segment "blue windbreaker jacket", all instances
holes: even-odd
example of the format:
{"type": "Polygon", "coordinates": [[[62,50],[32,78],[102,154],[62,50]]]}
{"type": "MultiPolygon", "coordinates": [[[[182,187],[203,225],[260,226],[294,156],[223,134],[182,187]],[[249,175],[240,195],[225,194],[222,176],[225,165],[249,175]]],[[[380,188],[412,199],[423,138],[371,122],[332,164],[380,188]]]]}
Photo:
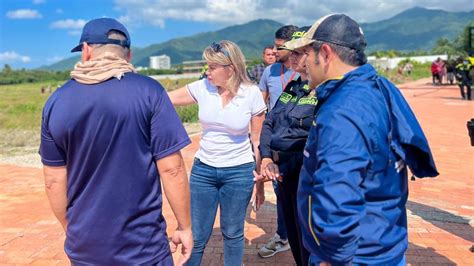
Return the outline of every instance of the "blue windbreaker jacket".
{"type": "Polygon", "coordinates": [[[310,251],[312,264],[325,260],[333,265],[355,264],[392,265],[400,262],[407,247],[407,219],[405,206],[408,195],[408,182],[406,166],[418,177],[432,177],[438,175],[428,143],[416,118],[398,89],[384,78],[379,76],[371,65],[365,64],[336,80],[328,80],[317,88],[318,105],[317,113],[304,150],[304,160],[299,182],[298,197],[299,220],[302,226],[303,241],[306,248],[310,251]]]}

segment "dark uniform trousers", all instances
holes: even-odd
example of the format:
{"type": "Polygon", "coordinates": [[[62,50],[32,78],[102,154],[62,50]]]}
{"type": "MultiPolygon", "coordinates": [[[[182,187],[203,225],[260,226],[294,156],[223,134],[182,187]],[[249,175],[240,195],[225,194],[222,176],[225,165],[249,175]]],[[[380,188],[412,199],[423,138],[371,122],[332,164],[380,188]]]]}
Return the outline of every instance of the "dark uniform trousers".
{"type": "Polygon", "coordinates": [[[273,160],[279,167],[280,173],[283,173],[283,178],[278,187],[282,200],[285,222],[288,234],[288,238],[293,256],[297,265],[308,265],[309,257],[309,252],[304,247],[302,241],[302,236],[298,218],[298,212],[296,208],[297,192],[298,188],[299,176],[303,160],[303,152],[273,152],[273,160]]]}
{"type": "Polygon", "coordinates": [[[459,88],[460,86],[461,97],[464,99],[470,100],[472,99],[471,95],[471,91],[472,81],[469,72],[472,66],[469,64],[459,64],[457,65],[456,66],[456,77],[459,88]],[[464,88],[466,88],[466,93],[464,92],[464,88]]]}

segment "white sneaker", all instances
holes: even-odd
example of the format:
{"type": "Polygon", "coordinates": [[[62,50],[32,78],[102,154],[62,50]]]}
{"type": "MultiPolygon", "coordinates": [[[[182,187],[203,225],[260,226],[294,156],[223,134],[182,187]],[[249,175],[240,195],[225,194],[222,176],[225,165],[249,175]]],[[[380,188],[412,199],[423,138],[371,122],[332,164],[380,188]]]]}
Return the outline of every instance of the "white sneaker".
{"type": "Polygon", "coordinates": [[[275,235],[270,239],[268,243],[259,250],[258,253],[262,258],[266,258],[271,257],[280,252],[286,251],[290,249],[290,247],[287,239],[281,239],[279,235],[275,233],[275,235]]]}

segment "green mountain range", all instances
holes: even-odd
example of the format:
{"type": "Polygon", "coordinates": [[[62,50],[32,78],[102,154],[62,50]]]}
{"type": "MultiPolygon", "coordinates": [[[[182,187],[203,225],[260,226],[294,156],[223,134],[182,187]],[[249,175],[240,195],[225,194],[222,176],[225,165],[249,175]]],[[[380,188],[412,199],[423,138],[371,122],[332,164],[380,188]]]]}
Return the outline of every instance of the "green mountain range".
{"type": "Polygon", "coordinates": [[[366,23],[361,25],[368,41],[368,51],[395,49],[403,51],[424,50],[431,50],[439,38],[447,38],[451,41],[458,36],[469,22],[474,22],[474,11],[464,12],[450,12],[439,10],[432,10],[417,7],[407,10],[389,19],[372,23],[366,23]]]}
{"type": "MultiPolygon", "coordinates": [[[[438,39],[443,37],[452,40],[457,36],[470,21],[474,21],[474,11],[466,12],[450,12],[439,10],[432,10],[416,7],[405,11],[389,19],[377,22],[361,24],[367,39],[368,44],[367,51],[384,50],[392,49],[405,51],[416,50],[430,50],[438,39]]],[[[217,31],[201,33],[192,36],[179,38],[141,48],[132,47],[133,58],[132,63],[136,66],[149,66],[149,56],[165,54],[171,57],[171,63],[175,65],[187,60],[201,60],[203,49],[212,42],[225,39],[230,40],[238,44],[248,59],[259,58],[263,47],[272,43],[274,36],[274,32],[283,25],[278,22],[266,19],[260,19],[244,24],[227,27],[217,31]]],[[[75,56],[41,68],[49,70],[61,70],[72,69],[74,64],[81,57],[75,56]]]]}

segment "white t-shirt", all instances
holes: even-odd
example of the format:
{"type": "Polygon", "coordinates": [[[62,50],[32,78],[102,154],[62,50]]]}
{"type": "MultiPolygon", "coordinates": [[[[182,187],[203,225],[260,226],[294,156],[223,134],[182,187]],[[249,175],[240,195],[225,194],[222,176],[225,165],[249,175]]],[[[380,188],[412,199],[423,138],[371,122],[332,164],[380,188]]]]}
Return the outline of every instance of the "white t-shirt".
{"type": "Polygon", "coordinates": [[[241,85],[238,90],[237,95],[224,107],[222,107],[222,100],[216,87],[210,84],[207,79],[202,79],[189,84],[187,88],[190,94],[198,104],[199,108],[199,119],[203,129],[203,134],[200,143],[200,147],[196,154],[196,158],[200,159],[204,163],[214,167],[227,167],[234,166],[254,161],[249,138],[249,124],[252,117],[261,113],[266,109],[262,94],[256,85],[241,85]]]}

